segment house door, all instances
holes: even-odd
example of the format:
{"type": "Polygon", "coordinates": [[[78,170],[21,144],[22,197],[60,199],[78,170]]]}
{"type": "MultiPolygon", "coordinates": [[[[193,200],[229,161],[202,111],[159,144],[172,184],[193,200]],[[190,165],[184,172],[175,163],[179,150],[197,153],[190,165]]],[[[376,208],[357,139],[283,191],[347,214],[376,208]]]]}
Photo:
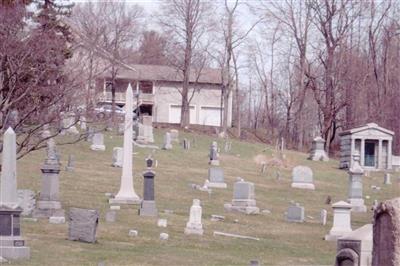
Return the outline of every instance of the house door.
{"type": "Polygon", "coordinates": [[[365,157],[364,166],[375,167],[375,143],[373,142],[365,142],[365,157]]]}

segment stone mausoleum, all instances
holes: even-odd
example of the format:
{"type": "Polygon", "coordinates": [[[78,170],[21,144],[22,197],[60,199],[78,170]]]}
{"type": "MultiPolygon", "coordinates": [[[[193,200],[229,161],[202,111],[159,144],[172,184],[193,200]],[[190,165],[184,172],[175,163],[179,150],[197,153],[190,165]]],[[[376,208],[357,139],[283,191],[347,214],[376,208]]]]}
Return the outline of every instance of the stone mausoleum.
{"type": "Polygon", "coordinates": [[[360,161],[361,167],[365,170],[387,170],[392,169],[392,145],[394,132],[381,127],[374,123],[369,123],[367,125],[351,129],[340,133],[340,169],[346,169],[351,168],[353,162],[352,158],[355,153],[360,153],[360,161]]]}

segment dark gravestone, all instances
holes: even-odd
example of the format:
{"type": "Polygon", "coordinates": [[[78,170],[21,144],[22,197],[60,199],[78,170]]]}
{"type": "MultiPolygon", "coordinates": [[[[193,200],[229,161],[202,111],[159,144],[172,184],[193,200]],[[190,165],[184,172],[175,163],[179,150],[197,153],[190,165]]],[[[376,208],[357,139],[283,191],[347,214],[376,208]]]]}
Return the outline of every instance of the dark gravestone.
{"type": "Polygon", "coordinates": [[[396,266],[400,265],[400,197],[395,199],[386,201],[379,204],[374,212],[373,237],[373,253],[372,266],[378,266],[382,265],[389,266],[396,266]]]}
{"type": "Polygon", "coordinates": [[[0,216],[0,236],[11,236],[12,224],[12,216],[8,213],[1,213],[0,216]]]}
{"type": "Polygon", "coordinates": [[[141,206],[139,210],[139,215],[144,216],[157,216],[157,211],[155,202],[154,189],[154,182],[155,172],[152,171],[151,168],[153,164],[153,159],[149,158],[146,161],[147,167],[148,165],[148,170],[143,174],[144,180],[144,184],[143,188],[144,190],[143,195],[143,199],[141,203],[141,206]]]}
{"type": "Polygon", "coordinates": [[[99,212],[96,210],[92,210],[77,208],[71,208],[69,212],[69,224],[68,239],[74,241],[79,241],[83,242],[92,243],[96,242],[96,234],[99,218],[99,212]]]}

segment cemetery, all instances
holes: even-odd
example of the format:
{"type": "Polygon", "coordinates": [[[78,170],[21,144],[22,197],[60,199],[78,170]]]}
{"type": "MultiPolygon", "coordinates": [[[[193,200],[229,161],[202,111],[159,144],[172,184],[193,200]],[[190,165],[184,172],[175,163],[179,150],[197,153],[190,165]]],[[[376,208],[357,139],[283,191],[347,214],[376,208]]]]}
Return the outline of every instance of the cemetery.
{"type": "MultiPolygon", "coordinates": [[[[71,145],[55,146],[59,138],[69,138],[68,133],[49,142],[50,149],[37,151],[17,161],[17,188],[41,192],[32,215],[20,216],[21,238],[30,251],[30,259],[11,261],[14,265],[96,265],[100,262],[110,265],[164,265],[166,259],[176,265],[248,265],[253,259],[267,265],[331,265],[338,260],[344,260],[348,250],[337,252],[338,239],[350,232],[361,242],[370,240],[371,229],[365,235],[354,231],[370,223],[373,216],[371,209],[375,200],[382,201],[399,196],[400,183],[398,173],[393,173],[392,184],[377,190],[372,186],[382,186],[385,175],[379,172],[371,173],[369,177],[362,176],[363,170],[360,166],[348,172],[339,169],[334,158],[327,162],[308,160],[308,154],[285,150],[286,167],[270,167],[261,175],[254,157],[259,154],[271,159],[277,156],[274,148],[259,144],[233,140],[231,151],[217,151],[216,145],[224,143],[216,137],[179,131],[181,139],[196,139],[196,146],[187,151],[183,146],[177,145],[168,150],[156,150],[134,146],[131,166],[127,163],[129,171],[111,165],[114,151],[110,148],[100,151],[90,149],[91,144],[86,141],[71,145]],[[190,187],[191,182],[202,186],[206,172],[216,167],[223,169],[221,181],[227,184],[225,189],[211,187],[211,194],[190,187]],[[316,190],[308,190],[291,187],[293,180],[293,168],[300,166],[312,169],[312,182],[316,190]],[[365,212],[352,212],[352,198],[363,201],[366,207],[365,212]],[[74,159],[74,171],[64,171],[72,154],[74,159]],[[362,191],[350,189],[353,182],[359,182],[362,178],[362,191]],[[210,165],[210,159],[215,160],[218,154],[219,166],[210,165]],[[328,195],[332,198],[332,205],[327,205],[325,200],[328,195]],[[59,162],[54,149],[62,155],[59,162]],[[276,170],[280,171],[280,180],[276,178],[276,170]],[[120,186],[121,182],[127,182],[125,186],[120,186]]],[[[125,141],[130,141],[115,132],[104,132],[104,146],[108,147],[125,147],[125,141]]],[[[154,129],[154,144],[162,147],[167,129],[154,129]]]]}

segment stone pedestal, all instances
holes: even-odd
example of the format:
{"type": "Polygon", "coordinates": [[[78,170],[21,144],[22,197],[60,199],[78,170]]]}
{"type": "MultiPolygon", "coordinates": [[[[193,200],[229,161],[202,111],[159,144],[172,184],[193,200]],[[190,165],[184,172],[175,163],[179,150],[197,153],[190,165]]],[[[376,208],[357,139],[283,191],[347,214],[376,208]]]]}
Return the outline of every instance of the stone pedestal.
{"type": "Polygon", "coordinates": [[[230,203],[224,204],[224,209],[228,211],[235,211],[242,212],[248,214],[259,214],[259,209],[256,205],[255,195],[254,188],[254,183],[244,181],[242,178],[238,178],[238,181],[234,185],[233,197],[231,205],[230,203]]]}
{"type": "Polygon", "coordinates": [[[227,184],[224,181],[224,173],[222,168],[218,167],[210,167],[208,173],[208,178],[207,187],[212,188],[227,188],[227,184]]]}
{"type": "Polygon", "coordinates": [[[352,232],[351,225],[351,211],[352,205],[346,202],[342,201],[341,201],[332,205],[333,211],[333,225],[328,235],[325,236],[325,240],[331,241],[335,241],[340,237],[352,232]]]}
{"type": "Polygon", "coordinates": [[[92,145],[90,146],[91,150],[98,151],[105,151],[106,148],[104,144],[104,135],[101,133],[94,133],[92,140],[92,145]]]}
{"type": "Polygon", "coordinates": [[[0,206],[0,256],[8,260],[25,259],[30,259],[30,248],[25,245],[25,240],[21,237],[20,222],[20,215],[23,210],[19,207],[13,209],[6,206],[0,206]]]}
{"type": "Polygon", "coordinates": [[[349,175],[349,189],[348,193],[349,197],[348,200],[352,206],[352,211],[355,212],[366,212],[367,210],[365,203],[364,205],[363,192],[363,187],[362,180],[364,173],[364,171],[361,166],[359,162],[360,158],[358,154],[356,154],[355,156],[354,154],[353,164],[348,173],[349,175]]]}
{"type": "Polygon", "coordinates": [[[292,182],[291,187],[293,188],[297,188],[314,190],[315,188],[314,184],[313,183],[313,173],[312,171],[309,167],[305,166],[297,166],[293,168],[292,173],[292,182]]]}
{"type": "Polygon", "coordinates": [[[153,159],[149,158],[146,160],[151,160],[150,166],[149,166],[147,171],[143,174],[144,178],[144,183],[143,190],[144,188],[143,198],[140,209],[139,210],[139,215],[142,216],[157,216],[158,213],[156,207],[154,193],[154,180],[155,174],[151,169],[152,164],[152,160],[153,159]]]}
{"type": "Polygon", "coordinates": [[[341,237],[337,240],[337,253],[335,259],[335,266],[349,265],[364,266],[371,266],[372,258],[372,224],[367,224],[356,230],[341,237]]]}
{"type": "Polygon", "coordinates": [[[188,235],[192,234],[199,235],[203,235],[204,229],[203,231],[202,223],[201,218],[202,220],[202,208],[200,205],[200,200],[194,198],[193,203],[193,204],[190,209],[190,213],[189,220],[186,225],[186,227],[184,231],[184,233],[188,235]]]}
{"type": "Polygon", "coordinates": [[[325,140],[320,137],[315,137],[312,143],[312,147],[309,158],[308,159],[315,161],[329,161],[329,158],[324,149],[325,141],[325,140]]]}

